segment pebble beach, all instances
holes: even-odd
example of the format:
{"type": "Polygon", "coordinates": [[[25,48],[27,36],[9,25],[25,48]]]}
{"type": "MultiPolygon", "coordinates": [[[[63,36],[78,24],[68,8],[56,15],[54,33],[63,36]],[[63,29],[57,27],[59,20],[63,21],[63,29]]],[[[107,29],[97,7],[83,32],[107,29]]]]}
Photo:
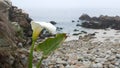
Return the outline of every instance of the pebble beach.
{"type": "MultiPolygon", "coordinates": [[[[120,31],[118,30],[109,29],[107,30],[93,30],[93,33],[95,33],[95,35],[90,35],[90,33],[85,34],[80,37],[81,38],[77,40],[73,40],[65,41],[61,47],[57,50],[50,56],[42,62],[43,66],[43,68],[120,68],[120,31]]],[[[34,59],[36,60],[40,58],[38,54],[35,54],[35,56],[38,57],[34,59]]]]}

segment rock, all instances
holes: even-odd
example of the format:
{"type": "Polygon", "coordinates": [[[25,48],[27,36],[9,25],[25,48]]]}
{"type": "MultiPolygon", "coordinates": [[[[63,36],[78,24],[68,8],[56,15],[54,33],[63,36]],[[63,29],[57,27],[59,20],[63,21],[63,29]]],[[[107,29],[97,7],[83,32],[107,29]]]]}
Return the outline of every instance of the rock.
{"type": "Polygon", "coordinates": [[[108,60],[111,61],[115,60],[116,56],[113,55],[113,56],[108,57],[108,60]]]}
{"type": "Polygon", "coordinates": [[[80,22],[78,19],[77,22],[80,22]]]}
{"type": "Polygon", "coordinates": [[[18,47],[22,48],[23,46],[23,45],[20,41],[18,44],[18,47]]]}
{"type": "Polygon", "coordinates": [[[97,64],[93,63],[95,64],[92,64],[92,66],[93,68],[97,68],[98,67],[97,64]]]}
{"type": "Polygon", "coordinates": [[[12,6],[9,10],[9,20],[13,22],[17,22],[23,30],[24,34],[24,36],[30,37],[32,35],[32,31],[30,23],[32,20],[27,13],[23,12],[22,9],[18,9],[16,6],[12,6]]]}
{"type": "Polygon", "coordinates": [[[75,32],[80,30],[78,30],[78,29],[74,29],[75,32]]]}
{"type": "Polygon", "coordinates": [[[87,32],[85,31],[81,31],[81,33],[83,33],[87,34],[87,32]]]}
{"type": "Polygon", "coordinates": [[[0,0],[0,68],[28,68],[26,63],[27,63],[27,59],[29,59],[25,56],[26,57],[22,56],[21,58],[21,54],[28,55],[28,51],[23,51],[23,49],[20,53],[19,49],[20,50],[18,46],[21,46],[25,44],[25,40],[26,41],[28,40],[25,38],[30,37],[31,37],[32,33],[31,24],[30,26],[30,21],[29,17],[27,13],[23,13],[22,10],[23,9],[17,9],[17,8],[12,6],[12,4],[10,0],[0,0]],[[25,60],[26,62],[25,62],[21,60],[25,60]],[[31,33],[31,34],[29,33],[30,31],[31,33]]]}
{"type": "Polygon", "coordinates": [[[60,31],[64,28],[60,27],[56,27],[58,28],[55,30],[60,31]]]}
{"type": "Polygon", "coordinates": [[[63,68],[65,67],[61,64],[56,64],[56,66],[54,67],[59,68],[63,68]]]}
{"type": "Polygon", "coordinates": [[[110,55],[112,53],[111,50],[109,50],[107,51],[105,52],[110,55]]]}
{"type": "Polygon", "coordinates": [[[115,65],[118,66],[119,64],[119,62],[115,62],[115,65]]]}
{"type": "Polygon", "coordinates": [[[116,54],[116,58],[120,59],[120,54],[116,54]]]}
{"type": "Polygon", "coordinates": [[[9,9],[12,5],[11,1],[9,0],[0,0],[0,11],[5,11],[9,9]]]}
{"type": "Polygon", "coordinates": [[[74,36],[76,36],[82,33],[73,33],[74,36]]]}
{"type": "Polygon", "coordinates": [[[9,59],[9,63],[12,65],[14,63],[15,59],[13,56],[10,56],[9,59]]]}
{"type": "Polygon", "coordinates": [[[111,64],[109,64],[109,68],[115,68],[115,66],[111,64]]]}
{"type": "Polygon", "coordinates": [[[99,68],[103,68],[103,65],[101,63],[97,63],[97,67],[99,68]]]}
{"type": "Polygon", "coordinates": [[[108,15],[104,16],[102,15],[98,17],[90,17],[89,15],[85,14],[84,14],[79,18],[82,20],[84,20],[81,25],[83,27],[97,29],[103,29],[110,28],[118,30],[120,29],[120,22],[119,24],[120,20],[120,17],[118,16],[113,17],[111,16],[106,16],[108,15]]]}
{"type": "MultiPolygon", "coordinates": [[[[8,18],[8,9],[9,9],[11,5],[9,4],[6,4],[7,1],[5,0],[0,0],[0,8],[1,6],[0,11],[0,48],[1,46],[6,47],[11,47],[9,46],[15,47],[16,46],[14,40],[15,42],[15,37],[14,36],[15,34],[13,29],[12,28],[8,18]],[[8,7],[6,7],[3,6],[7,6],[8,7]],[[3,8],[1,7],[5,7],[4,8],[3,8]],[[3,11],[4,9],[4,13],[3,11]]],[[[9,1],[7,2],[9,3],[9,1]]]]}
{"type": "Polygon", "coordinates": [[[55,25],[58,24],[54,21],[50,21],[51,24],[55,25]]]}
{"type": "Polygon", "coordinates": [[[86,14],[82,14],[81,17],[78,18],[81,20],[87,20],[87,21],[91,20],[91,17],[90,16],[86,14]]]}
{"type": "Polygon", "coordinates": [[[103,65],[100,63],[95,63],[97,64],[94,63],[92,67],[95,68],[103,68],[103,65]]]}
{"type": "Polygon", "coordinates": [[[66,68],[70,68],[70,65],[67,65],[66,68]]]}
{"type": "Polygon", "coordinates": [[[104,58],[97,58],[96,57],[95,62],[99,63],[103,63],[108,60],[104,58]]]}
{"type": "Polygon", "coordinates": [[[108,54],[106,54],[105,58],[109,58],[111,56],[108,54]]]}
{"type": "Polygon", "coordinates": [[[59,58],[58,57],[56,63],[61,64],[67,64],[66,61],[64,61],[59,58]]]}
{"type": "Polygon", "coordinates": [[[75,22],[73,19],[72,22],[75,22]]]}
{"type": "Polygon", "coordinates": [[[76,26],[81,26],[81,24],[76,24],[76,26]]]}
{"type": "Polygon", "coordinates": [[[22,54],[21,57],[21,63],[24,65],[26,65],[28,61],[28,59],[26,55],[22,54]]]}
{"type": "Polygon", "coordinates": [[[107,34],[105,31],[103,34],[107,34]]]}

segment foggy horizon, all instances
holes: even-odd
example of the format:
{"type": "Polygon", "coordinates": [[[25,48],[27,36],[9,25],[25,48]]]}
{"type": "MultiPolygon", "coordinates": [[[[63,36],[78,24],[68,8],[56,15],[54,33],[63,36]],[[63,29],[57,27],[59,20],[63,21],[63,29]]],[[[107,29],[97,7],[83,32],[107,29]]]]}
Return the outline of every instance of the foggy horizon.
{"type": "Polygon", "coordinates": [[[119,5],[120,1],[118,0],[35,0],[37,1],[29,0],[30,1],[24,0],[12,0],[12,4],[21,8],[30,9],[69,9],[73,8],[71,9],[75,8],[73,9],[77,8],[75,9],[84,8],[120,8],[120,3],[119,5]]]}

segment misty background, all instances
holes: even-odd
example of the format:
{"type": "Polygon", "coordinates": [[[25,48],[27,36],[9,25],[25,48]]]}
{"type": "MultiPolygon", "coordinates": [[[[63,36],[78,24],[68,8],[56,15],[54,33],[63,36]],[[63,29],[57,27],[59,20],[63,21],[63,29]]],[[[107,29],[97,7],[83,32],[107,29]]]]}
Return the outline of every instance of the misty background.
{"type": "Polygon", "coordinates": [[[23,9],[25,12],[29,13],[30,16],[35,20],[37,20],[46,21],[60,19],[58,20],[62,19],[61,20],[68,18],[74,19],[75,17],[79,17],[81,14],[85,13],[90,15],[91,16],[98,16],[102,14],[105,15],[109,15],[113,16],[114,14],[114,16],[118,14],[117,13],[119,14],[120,6],[120,0],[28,0],[30,1],[26,0],[12,0],[13,5],[19,6],[18,7],[23,9]]]}
{"type": "Polygon", "coordinates": [[[72,8],[119,8],[120,6],[120,0],[12,0],[13,4],[18,6],[22,8],[28,8],[29,9],[34,8],[34,9],[36,8],[39,9],[37,8],[42,9],[51,8],[58,9],[63,8],[61,9],[72,8]]]}
{"type": "MultiPolygon", "coordinates": [[[[57,23],[56,27],[57,26],[64,28],[63,32],[72,33],[75,28],[78,29],[82,30],[84,28],[78,27],[80,28],[76,27],[76,24],[78,24],[78,22],[73,23],[70,21],[74,20],[77,21],[81,15],[85,13],[86,14],[90,15],[91,16],[96,16],[105,15],[114,16],[119,15],[120,17],[120,0],[12,0],[12,4],[16,6],[18,6],[18,8],[22,8],[25,12],[29,13],[30,16],[33,20],[38,21],[43,21],[47,22],[52,21],[58,22],[57,23]],[[68,30],[68,27],[72,27],[70,28],[68,30]]],[[[80,21],[79,23],[81,23],[80,21]]]]}

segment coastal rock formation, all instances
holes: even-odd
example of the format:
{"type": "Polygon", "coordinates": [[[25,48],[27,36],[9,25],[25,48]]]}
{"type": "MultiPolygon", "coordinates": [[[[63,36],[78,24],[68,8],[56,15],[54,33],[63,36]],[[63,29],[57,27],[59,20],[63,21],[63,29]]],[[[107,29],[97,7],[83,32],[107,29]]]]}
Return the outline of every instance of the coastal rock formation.
{"type": "Polygon", "coordinates": [[[0,0],[0,46],[9,46],[11,44],[13,46],[15,46],[14,39],[15,38],[14,35],[15,35],[14,31],[11,27],[10,22],[8,18],[8,12],[9,14],[8,9],[13,5],[9,4],[12,3],[8,1],[10,0],[6,1],[8,0],[0,0]]]}
{"type": "Polygon", "coordinates": [[[90,20],[91,19],[89,15],[85,14],[82,14],[84,15],[80,15],[82,16],[78,19],[83,20],[90,20]]]}
{"type": "Polygon", "coordinates": [[[10,0],[0,0],[0,10],[4,11],[8,9],[12,6],[12,4],[10,0]]]}
{"type": "MultiPolygon", "coordinates": [[[[13,6],[12,5],[11,1],[9,0],[0,0],[0,68],[28,68],[27,65],[27,59],[26,57],[28,56],[28,52],[24,50],[21,51],[21,50],[18,45],[22,46],[22,45],[26,43],[28,39],[28,37],[31,37],[32,31],[30,24],[31,20],[32,20],[29,16],[28,14],[23,12],[22,9],[18,9],[17,7],[13,6]]],[[[29,45],[28,43],[27,45],[29,45]]]]}
{"type": "Polygon", "coordinates": [[[82,24],[80,25],[83,27],[90,28],[99,29],[103,29],[110,28],[118,30],[120,29],[120,17],[118,16],[113,17],[111,16],[106,16],[108,15],[104,16],[102,15],[98,17],[90,17],[89,15],[85,14],[84,14],[78,19],[83,20],[84,20],[82,24]]]}
{"type": "Polygon", "coordinates": [[[19,25],[23,28],[23,32],[26,33],[23,35],[27,36],[31,36],[32,32],[31,28],[30,23],[32,20],[27,13],[23,12],[22,9],[18,9],[16,6],[12,6],[9,10],[9,20],[13,22],[18,22],[19,25]]]}

